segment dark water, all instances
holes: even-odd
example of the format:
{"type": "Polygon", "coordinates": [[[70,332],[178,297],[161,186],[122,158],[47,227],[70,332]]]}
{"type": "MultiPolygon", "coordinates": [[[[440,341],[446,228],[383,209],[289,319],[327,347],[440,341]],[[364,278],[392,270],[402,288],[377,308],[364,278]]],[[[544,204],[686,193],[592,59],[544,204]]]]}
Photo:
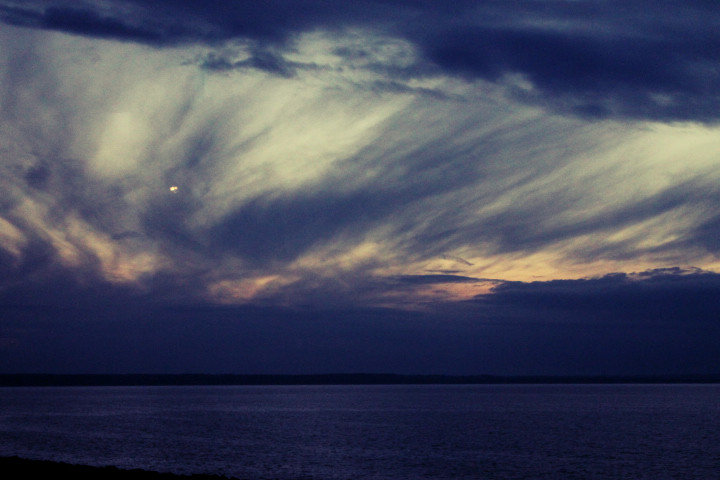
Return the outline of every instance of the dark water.
{"type": "Polygon", "coordinates": [[[0,389],[0,455],[185,473],[213,473],[252,479],[675,479],[720,479],[720,385],[482,385],[478,386],[356,386],[8,388],[0,389]]]}

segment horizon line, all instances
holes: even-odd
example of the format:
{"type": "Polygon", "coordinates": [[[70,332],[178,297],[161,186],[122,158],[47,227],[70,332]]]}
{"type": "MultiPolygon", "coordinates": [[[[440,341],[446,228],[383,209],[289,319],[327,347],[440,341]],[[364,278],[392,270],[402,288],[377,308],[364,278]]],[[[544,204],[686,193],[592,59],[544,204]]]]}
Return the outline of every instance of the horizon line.
{"type": "Polygon", "coordinates": [[[435,374],[359,373],[280,374],[152,373],[128,373],[118,374],[94,373],[90,374],[82,373],[63,374],[51,373],[0,373],[0,387],[31,386],[177,386],[288,385],[401,385],[422,384],[426,385],[493,384],[613,384],[632,383],[636,384],[691,383],[707,384],[712,383],[720,383],[720,374],[607,374],[585,375],[508,375],[486,374],[467,375],[435,374]]]}

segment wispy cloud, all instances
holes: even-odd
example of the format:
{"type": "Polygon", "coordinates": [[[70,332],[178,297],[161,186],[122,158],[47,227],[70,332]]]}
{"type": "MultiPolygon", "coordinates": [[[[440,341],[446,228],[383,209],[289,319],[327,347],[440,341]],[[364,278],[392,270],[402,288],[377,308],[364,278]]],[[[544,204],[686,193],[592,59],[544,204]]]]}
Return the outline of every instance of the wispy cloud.
{"type": "MultiPolygon", "coordinates": [[[[718,108],[717,88],[719,80],[716,70],[720,39],[714,26],[717,12],[712,4],[700,1],[686,2],[572,2],[454,2],[452,7],[424,2],[388,2],[366,1],[340,5],[317,1],[281,2],[216,2],[212,5],[191,1],[139,2],[130,1],[94,2],[35,1],[1,3],[0,18],[9,24],[100,38],[138,42],[158,47],[194,44],[217,45],[236,40],[273,45],[274,54],[262,49],[246,60],[231,61],[215,54],[203,61],[205,67],[222,70],[233,68],[257,68],[287,77],[298,65],[288,57],[298,36],[320,30],[334,33],[363,28],[370,33],[409,42],[419,52],[416,61],[401,68],[375,65],[395,79],[426,76],[430,72],[491,81],[503,86],[514,99],[590,118],[631,118],[635,119],[716,121],[718,108]]],[[[335,52],[349,60],[361,58],[364,49],[338,47],[335,52]]]]}
{"type": "MultiPolygon", "coordinates": [[[[357,321],[367,308],[384,319],[407,315],[434,324],[445,312],[461,322],[479,320],[506,326],[525,316],[546,321],[605,315],[648,320],[672,314],[711,318],[716,306],[692,307],[713,290],[718,263],[718,89],[716,9],[706,2],[555,2],[351,2],[259,2],[131,1],[73,2],[0,0],[0,301],[17,309],[55,304],[99,313],[102,305],[139,305],[151,309],[206,307],[216,315],[230,310],[258,318],[269,312],[342,312],[357,321]]],[[[440,336],[463,335],[427,327],[440,336]]]]}
{"type": "MultiPolygon", "coordinates": [[[[437,73],[423,81],[447,96],[430,96],[414,91],[365,88],[382,78],[377,62],[417,61],[412,45],[391,42],[386,51],[361,33],[338,37],[316,34],[295,38],[295,63],[327,66],[283,76],[264,68],[217,76],[193,61],[208,47],[149,49],[141,45],[105,42],[7,27],[4,37],[5,55],[3,122],[5,185],[4,242],[11,253],[21,251],[31,237],[56,254],[61,263],[97,270],[106,277],[141,282],[155,274],[212,275],[214,281],[267,277],[301,278],[309,272],[331,278],[362,266],[364,276],[415,275],[434,269],[454,269],[469,276],[528,279],[534,274],[580,276],[618,270],[625,261],[634,270],[671,264],[711,266],[713,262],[716,134],[712,127],[596,122],[555,115],[507,99],[504,89],[489,83],[465,83],[437,73]],[[370,44],[363,53],[347,54],[348,45],[370,44]],[[370,258],[364,245],[375,245],[370,258]],[[516,270],[525,257],[528,268],[516,270]],[[363,251],[356,263],[347,259],[363,251]]],[[[238,43],[235,58],[246,50],[238,43]]]]}

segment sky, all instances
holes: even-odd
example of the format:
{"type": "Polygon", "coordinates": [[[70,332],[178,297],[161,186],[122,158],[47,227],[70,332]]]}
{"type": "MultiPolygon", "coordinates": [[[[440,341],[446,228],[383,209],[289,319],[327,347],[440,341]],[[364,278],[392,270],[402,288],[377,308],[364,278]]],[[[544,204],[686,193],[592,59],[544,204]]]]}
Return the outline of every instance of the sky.
{"type": "Polygon", "coordinates": [[[0,371],[48,373],[320,373],[547,374],[556,375],[719,373],[720,343],[720,13],[716,1],[604,0],[425,1],[421,0],[293,1],[163,0],[0,0],[0,371]]]}

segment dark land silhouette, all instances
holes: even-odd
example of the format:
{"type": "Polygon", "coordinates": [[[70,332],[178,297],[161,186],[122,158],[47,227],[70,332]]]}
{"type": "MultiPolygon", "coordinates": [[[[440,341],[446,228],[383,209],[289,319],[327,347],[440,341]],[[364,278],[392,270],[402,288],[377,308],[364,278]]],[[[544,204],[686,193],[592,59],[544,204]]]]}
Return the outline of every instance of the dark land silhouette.
{"type": "Polygon", "coordinates": [[[720,374],[712,375],[646,375],[582,376],[508,376],[486,375],[464,376],[440,375],[361,374],[272,375],[203,374],[5,374],[0,374],[0,386],[133,386],[210,385],[346,385],[475,384],[571,384],[575,383],[596,384],[631,383],[720,383],[720,374]]]}

